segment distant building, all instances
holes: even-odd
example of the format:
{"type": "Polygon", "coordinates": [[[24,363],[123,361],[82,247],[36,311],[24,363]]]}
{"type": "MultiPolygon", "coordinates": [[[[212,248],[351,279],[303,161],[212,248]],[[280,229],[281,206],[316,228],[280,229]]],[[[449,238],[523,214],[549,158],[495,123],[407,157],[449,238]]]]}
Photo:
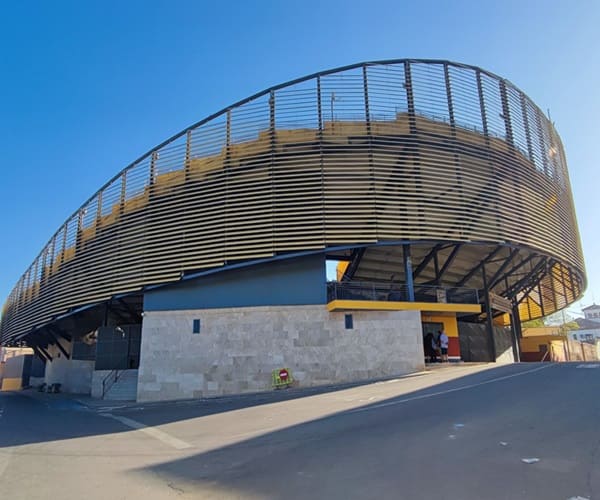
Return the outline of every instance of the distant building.
{"type": "Polygon", "coordinates": [[[595,303],[582,309],[583,312],[586,320],[590,320],[599,323],[599,328],[600,326],[600,305],[596,305],[595,303]]]}
{"type": "Polygon", "coordinates": [[[44,366],[40,359],[34,359],[32,348],[22,347],[13,347],[15,348],[0,347],[0,390],[7,391],[14,390],[18,390],[29,385],[33,378],[35,383],[43,382],[44,372],[44,366]]]}
{"type": "Polygon", "coordinates": [[[575,320],[579,327],[579,329],[570,333],[569,336],[574,340],[593,343],[597,340],[600,340],[600,305],[593,304],[582,309],[585,318],[577,319],[575,320]]]}
{"type": "Polygon", "coordinates": [[[574,331],[570,333],[570,337],[574,340],[594,343],[596,340],[600,340],[600,327],[593,329],[582,329],[574,331]]]}

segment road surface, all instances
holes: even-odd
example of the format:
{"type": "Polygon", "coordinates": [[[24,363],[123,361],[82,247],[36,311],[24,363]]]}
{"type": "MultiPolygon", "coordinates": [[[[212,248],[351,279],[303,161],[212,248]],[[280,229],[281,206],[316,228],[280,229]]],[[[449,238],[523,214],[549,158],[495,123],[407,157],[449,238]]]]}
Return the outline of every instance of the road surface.
{"type": "Polygon", "coordinates": [[[27,392],[0,393],[0,499],[231,499],[486,499],[600,499],[600,364],[568,363],[458,366],[379,383],[325,391],[293,391],[169,404],[125,405],[105,402],[88,406],[64,395],[50,395],[27,392]]]}

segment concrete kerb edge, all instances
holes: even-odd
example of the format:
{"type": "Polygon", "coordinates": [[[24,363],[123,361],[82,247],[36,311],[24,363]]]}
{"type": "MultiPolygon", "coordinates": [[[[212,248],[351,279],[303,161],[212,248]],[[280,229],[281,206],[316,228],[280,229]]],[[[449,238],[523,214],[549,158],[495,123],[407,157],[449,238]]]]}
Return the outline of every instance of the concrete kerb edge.
{"type": "Polygon", "coordinates": [[[454,371],[460,368],[471,368],[475,366],[480,366],[482,370],[490,369],[501,365],[494,363],[447,363],[449,364],[428,365],[422,370],[414,372],[358,381],[335,384],[331,384],[308,387],[293,387],[284,389],[229,395],[209,396],[201,398],[193,398],[164,401],[157,401],[145,402],[99,399],[87,395],[63,393],[50,394],[38,391],[34,388],[30,388],[19,391],[9,391],[46,403],[59,400],[69,400],[77,403],[86,409],[96,411],[107,411],[115,409],[146,408],[174,405],[184,405],[217,402],[232,402],[258,398],[267,402],[283,401],[297,397],[317,395],[329,392],[334,392],[361,386],[374,385],[429,375],[443,371],[450,370],[454,371]]]}
{"type": "Polygon", "coordinates": [[[455,370],[461,368],[471,368],[475,366],[480,366],[484,369],[490,369],[500,365],[494,363],[450,363],[437,365],[433,367],[427,366],[422,370],[372,379],[367,379],[351,382],[304,387],[292,387],[285,389],[275,389],[268,391],[253,392],[238,394],[211,396],[207,396],[200,398],[190,398],[165,401],[153,401],[145,402],[83,398],[77,399],[81,404],[91,409],[100,409],[108,407],[115,409],[134,408],[148,408],[175,405],[186,405],[216,402],[233,402],[258,398],[262,401],[269,402],[283,401],[297,397],[316,395],[348,389],[355,387],[386,383],[428,375],[447,370],[455,370]]]}

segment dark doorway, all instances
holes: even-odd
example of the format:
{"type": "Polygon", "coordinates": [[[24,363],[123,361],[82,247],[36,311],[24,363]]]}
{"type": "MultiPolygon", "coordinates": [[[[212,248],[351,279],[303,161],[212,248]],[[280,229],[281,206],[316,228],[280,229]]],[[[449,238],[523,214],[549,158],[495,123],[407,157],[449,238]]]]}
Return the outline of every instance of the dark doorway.
{"type": "Polygon", "coordinates": [[[99,327],[96,348],[96,357],[95,370],[117,370],[136,369],[139,367],[139,363],[141,336],[141,325],[123,325],[117,326],[99,327]]]}
{"type": "Polygon", "coordinates": [[[33,358],[33,355],[25,355],[24,358],[22,376],[21,387],[26,388],[24,387],[29,387],[33,358]]]}
{"type": "Polygon", "coordinates": [[[437,362],[438,356],[436,352],[433,348],[431,341],[432,337],[437,338],[438,334],[444,327],[443,323],[439,322],[422,322],[422,331],[424,352],[424,356],[425,362],[437,362]]]}

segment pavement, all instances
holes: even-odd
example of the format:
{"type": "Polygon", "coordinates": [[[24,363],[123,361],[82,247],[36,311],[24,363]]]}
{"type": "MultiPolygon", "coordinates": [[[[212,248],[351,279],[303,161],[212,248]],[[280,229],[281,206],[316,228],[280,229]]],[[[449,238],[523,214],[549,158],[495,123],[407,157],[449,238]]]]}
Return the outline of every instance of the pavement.
{"type": "MultiPolygon", "coordinates": [[[[65,393],[55,393],[39,392],[34,386],[18,392],[23,395],[37,400],[44,404],[52,405],[56,401],[69,400],[74,405],[78,404],[92,410],[105,411],[116,409],[136,409],[165,406],[213,403],[232,403],[246,406],[254,403],[275,402],[348,389],[355,387],[365,387],[385,382],[400,380],[406,380],[441,371],[446,372],[442,379],[447,380],[462,376],[465,372],[461,368],[466,368],[471,372],[496,367],[496,363],[472,362],[459,362],[426,364],[424,371],[399,376],[383,378],[375,380],[323,385],[312,387],[291,387],[286,389],[244,394],[179,400],[167,402],[152,402],[138,403],[134,401],[115,400],[94,398],[88,395],[65,393]]],[[[430,377],[419,387],[424,387],[439,382],[439,377],[430,377]]]]}
{"type": "Polygon", "coordinates": [[[353,499],[375,498],[440,499],[600,499],[600,434],[597,422],[600,415],[600,363],[526,364],[447,366],[401,378],[360,385],[303,390],[296,389],[243,396],[153,404],[117,404],[31,391],[0,393],[0,498],[46,499],[58,496],[62,499],[148,498],[353,499]]]}

